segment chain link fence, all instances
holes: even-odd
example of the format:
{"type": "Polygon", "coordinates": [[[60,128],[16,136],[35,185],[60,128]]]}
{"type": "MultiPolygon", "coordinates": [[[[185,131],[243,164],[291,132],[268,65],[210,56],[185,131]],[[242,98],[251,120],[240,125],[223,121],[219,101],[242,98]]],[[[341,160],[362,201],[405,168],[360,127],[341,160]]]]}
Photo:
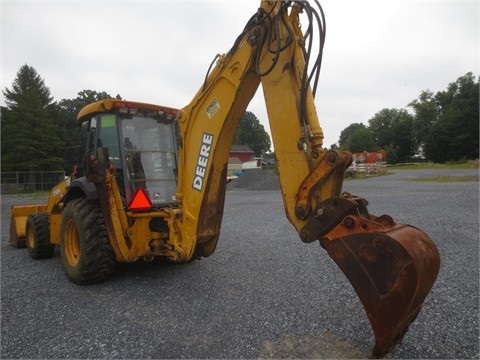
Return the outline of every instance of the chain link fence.
{"type": "Polygon", "coordinates": [[[55,185],[65,178],[65,171],[38,171],[36,172],[1,172],[1,194],[10,194],[25,193],[39,191],[49,191],[55,185]]]}

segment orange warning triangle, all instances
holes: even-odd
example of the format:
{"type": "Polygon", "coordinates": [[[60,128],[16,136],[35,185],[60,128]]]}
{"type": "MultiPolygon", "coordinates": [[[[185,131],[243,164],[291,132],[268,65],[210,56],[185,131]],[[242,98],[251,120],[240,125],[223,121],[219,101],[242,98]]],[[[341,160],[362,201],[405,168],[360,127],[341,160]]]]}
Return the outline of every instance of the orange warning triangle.
{"type": "Polygon", "coordinates": [[[137,189],[132,198],[129,205],[129,209],[133,211],[140,211],[149,210],[152,208],[152,204],[144,188],[140,188],[138,189],[137,189]]]}

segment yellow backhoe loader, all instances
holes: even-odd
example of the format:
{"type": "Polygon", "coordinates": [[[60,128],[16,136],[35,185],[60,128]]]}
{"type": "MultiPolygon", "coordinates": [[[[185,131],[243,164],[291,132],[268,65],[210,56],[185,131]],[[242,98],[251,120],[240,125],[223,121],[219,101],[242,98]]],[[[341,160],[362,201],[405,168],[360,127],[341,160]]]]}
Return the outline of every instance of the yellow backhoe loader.
{"type": "Polygon", "coordinates": [[[79,285],[101,281],[111,276],[115,262],[133,262],[139,259],[163,258],[180,264],[211,255],[215,250],[220,232],[226,191],[227,167],[233,137],[240,120],[260,84],[263,90],[275,152],[286,216],[305,244],[318,241],[349,279],[363,304],[373,329],[376,342],[372,356],[383,356],[400,340],[418,314],[438,274],[441,259],[436,246],[426,234],[414,227],[397,223],[388,215],[376,216],[368,212],[366,199],[342,192],[343,177],[353,158],[349,152],[326,150],[323,146],[323,136],[314,102],[323,49],[325,20],[321,6],[302,1],[263,1],[226,54],[215,58],[201,87],[188,105],[181,109],[143,103],[110,99],[91,103],[78,113],[78,122],[85,132],[85,150],[76,172],[53,188],[47,205],[12,206],[10,241],[17,246],[26,245],[32,258],[44,258],[52,255],[55,246],[59,245],[62,263],[69,279],[79,285]],[[319,45],[313,54],[313,27],[318,25],[319,45]],[[300,21],[307,18],[305,32],[301,30],[300,21]]]}

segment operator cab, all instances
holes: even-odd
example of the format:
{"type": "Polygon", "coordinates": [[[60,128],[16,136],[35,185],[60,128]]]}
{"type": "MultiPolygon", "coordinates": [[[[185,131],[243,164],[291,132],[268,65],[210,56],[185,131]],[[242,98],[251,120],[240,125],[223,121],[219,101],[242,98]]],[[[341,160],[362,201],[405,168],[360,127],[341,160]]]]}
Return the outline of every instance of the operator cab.
{"type": "Polygon", "coordinates": [[[103,100],[89,105],[82,109],[77,117],[82,123],[83,130],[88,133],[85,146],[87,155],[85,162],[80,168],[80,173],[87,175],[89,157],[107,149],[109,161],[115,168],[115,176],[125,205],[132,209],[135,205],[144,208],[137,203],[140,197],[140,203],[150,202],[152,207],[159,207],[173,205],[176,199],[178,170],[178,148],[175,135],[176,117],[178,110],[155,105],[115,100],[103,100]]]}

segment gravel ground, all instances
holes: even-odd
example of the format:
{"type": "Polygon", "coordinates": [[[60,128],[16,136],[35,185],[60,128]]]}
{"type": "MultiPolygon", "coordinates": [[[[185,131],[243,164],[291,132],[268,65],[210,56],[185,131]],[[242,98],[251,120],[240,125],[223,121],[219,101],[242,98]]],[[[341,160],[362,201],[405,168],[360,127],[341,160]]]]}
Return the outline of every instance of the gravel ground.
{"type": "MultiPolygon", "coordinates": [[[[11,204],[41,202],[43,198],[2,195],[1,260],[1,359],[24,358],[37,359],[60,358],[367,358],[373,345],[373,336],[363,309],[345,277],[317,243],[303,245],[284,215],[281,193],[277,190],[251,190],[260,180],[250,185],[229,184],[222,233],[216,252],[210,258],[183,265],[159,262],[119,265],[113,278],[107,282],[91,286],[75,286],[65,277],[57,250],[54,258],[37,261],[30,259],[25,249],[16,249],[7,244],[11,204]]],[[[346,181],[344,190],[363,196],[370,201],[369,211],[376,214],[389,213],[398,221],[412,224],[425,230],[438,245],[442,258],[441,273],[418,318],[411,326],[403,341],[387,358],[423,359],[428,358],[479,358],[479,182],[447,183],[408,182],[413,177],[440,175],[441,170],[419,171],[401,170],[392,175],[364,180],[346,181]]],[[[445,173],[452,175],[479,174],[468,170],[445,173]]],[[[276,178],[265,180],[273,189],[276,178]]]]}

